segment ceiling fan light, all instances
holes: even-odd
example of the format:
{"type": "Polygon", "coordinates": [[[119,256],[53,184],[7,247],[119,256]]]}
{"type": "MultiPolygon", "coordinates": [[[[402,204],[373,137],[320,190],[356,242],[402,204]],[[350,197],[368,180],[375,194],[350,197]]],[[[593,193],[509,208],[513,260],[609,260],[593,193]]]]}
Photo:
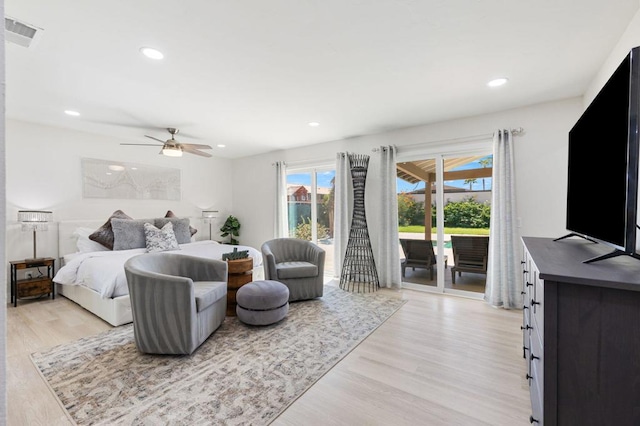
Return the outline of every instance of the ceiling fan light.
{"type": "Polygon", "coordinates": [[[166,147],[162,149],[162,154],[166,156],[175,157],[181,157],[183,154],[182,150],[176,147],[166,147]]]}

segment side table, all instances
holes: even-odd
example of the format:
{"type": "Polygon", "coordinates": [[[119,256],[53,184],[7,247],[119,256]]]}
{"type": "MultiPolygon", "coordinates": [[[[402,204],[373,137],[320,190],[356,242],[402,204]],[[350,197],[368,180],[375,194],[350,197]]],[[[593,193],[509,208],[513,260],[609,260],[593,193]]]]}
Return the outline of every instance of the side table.
{"type": "Polygon", "coordinates": [[[227,260],[228,266],[227,298],[227,303],[226,316],[236,316],[236,305],[237,307],[236,296],[237,290],[246,284],[252,281],[253,260],[250,256],[249,258],[233,260],[227,260]]]}
{"type": "Polygon", "coordinates": [[[30,259],[10,261],[11,298],[11,303],[16,307],[18,298],[26,297],[39,296],[45,294],[51,294],[53,299],[55,299],[55,286],[53,279],[55,272],[55,258],[43,258],[41,259],[30,259]],[[18,280],[17,275],[17,270],[46,267],[47,271],[46,275],[41,275],[36,277],[26,278],[18,280]]]}

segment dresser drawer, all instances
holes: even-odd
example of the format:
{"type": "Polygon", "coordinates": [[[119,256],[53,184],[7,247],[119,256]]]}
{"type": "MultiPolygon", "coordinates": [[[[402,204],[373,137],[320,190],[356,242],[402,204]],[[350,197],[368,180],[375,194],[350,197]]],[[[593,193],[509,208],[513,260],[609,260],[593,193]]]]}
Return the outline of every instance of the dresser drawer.
{"type": "MultiPolygon", "coordinates": [[[[542,388],[536,380],[534,375],[534,378],[530,380],[530,396],[532,412],[530,419],[530,422],[535,425],[543,425],[543,407],[542,388]]],[[[535,370],[533,374],[535,375],[535,370]]]]}
{"type": "Polygon", "coordinates": [[[544,351],[542,341],[537,331],[539,327],[535,327],[531,330],[530,349],[529,354],[528,354],[531,365],[532,376],[534,376],[534,379],[538,384],[539,389],[544,389],[544,351]]]}
{"type": "Polygon", "coordinates": [[[532,317],[541,341],[544,339],[544,280],[539,279],[538,275],[538,271],[535,271],[533,283],[534,285],[533,297],[529,301],[531,308],[530,308],[532,317]]]}
{"type": "Polygon", "coordinates": [[[37,296],[45,294],[48,294],[52,292],[51,280],[47,278],[40,279],[20,280],[17,283],[17,297],[21,298],[24,297],[37,296]]]}

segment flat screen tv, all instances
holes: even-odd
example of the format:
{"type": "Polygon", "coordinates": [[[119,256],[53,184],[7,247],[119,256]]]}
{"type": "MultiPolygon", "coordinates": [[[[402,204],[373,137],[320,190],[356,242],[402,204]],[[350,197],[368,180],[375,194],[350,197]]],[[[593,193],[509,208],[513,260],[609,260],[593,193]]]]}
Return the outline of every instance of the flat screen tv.
{"type": "Polygon", "coordinates": [[[638,187],[640,90],[640,46],[631,50],[569,132],[568,139],[568,177],[566,227],[571,233],[557,240],[575,235],[610,246],[615,250],[604,255],[585,260],[584,264],[621,255],[627,255],[640,259],[636,252],[636,243],[638,187]]]}

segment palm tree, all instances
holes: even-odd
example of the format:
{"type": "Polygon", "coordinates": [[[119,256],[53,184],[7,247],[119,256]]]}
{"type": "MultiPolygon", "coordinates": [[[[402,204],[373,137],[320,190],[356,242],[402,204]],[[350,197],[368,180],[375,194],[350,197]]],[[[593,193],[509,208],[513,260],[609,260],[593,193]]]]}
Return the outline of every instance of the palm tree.
{"type": "Polygon", "coordinates": [[[469,184],[469,190],[472,191],[472,185],[477,182],[477,179],[475,178],[471,178],[473,179],[466,179],[464,180],[464,184],[469,184]]]}
{"type": "MultiPolygon", "coordinates": [[[[490,167],[492,164],[492,156],[488,156],[478,161],[478,162],[483,168],[490,167]]],[[[483,191],[485,191],[485,178],[482,178],[482,183],[483,191]]]]}

